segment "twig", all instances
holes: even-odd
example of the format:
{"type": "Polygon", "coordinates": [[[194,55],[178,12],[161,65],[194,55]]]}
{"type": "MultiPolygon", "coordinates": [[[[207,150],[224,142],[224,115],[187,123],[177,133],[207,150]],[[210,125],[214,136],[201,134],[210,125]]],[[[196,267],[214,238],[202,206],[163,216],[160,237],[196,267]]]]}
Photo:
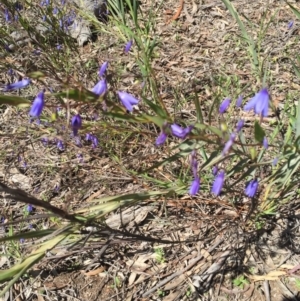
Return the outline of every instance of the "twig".
{"type": "Polygon", "coordinates": [[[271,301],[270,294],[269,284],[267,280],[265,280],[263,285],[264,289],[264,290],[266,301],[271,301]]]}
{"type": "Polygon", "coordinates": [[[168,24],[172,21],[178,19],[184,6],[184,0],[180,0],[180,5],[177,11],[170,20],[169,20],[165,23],[168,24]]]}
{"type": "MultiPolygon", "coordinates": [[[[197,256],[197,257],[190,261],[190,263],[188,266],[181,270],[176,272],[160,282],[155,286],[151,289],[144,293],[142,297],[144,298],[151,294],[157,290],[162,286],[174,279],[176,277],[181,275],[190,269],[200,260],[205,256],[202,255],[197,256]]],[[[208,249],[208,253],[212,252],[215,248],[219,246],[224,240],[223,238],[219,240],[212,246],[212,247],[208,249]]]]}

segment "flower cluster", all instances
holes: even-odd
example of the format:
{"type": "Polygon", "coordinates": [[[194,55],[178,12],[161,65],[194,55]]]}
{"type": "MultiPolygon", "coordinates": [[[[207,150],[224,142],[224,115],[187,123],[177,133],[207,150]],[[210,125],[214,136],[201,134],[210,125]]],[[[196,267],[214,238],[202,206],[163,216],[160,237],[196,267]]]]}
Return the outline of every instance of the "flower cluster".
{"type": "MultiPolygon", "coordinates": [[[[262,118],[268,116],[269,100],[269,92],[265,87],[255,95],[244,107],[245,112],[254,109],[254,112],[262,118]]],[[[214,195],[219,196],[223,188],[226,175],[226,173],[224,169],[219,170],[217,166],[214,166],[212,172],[214,176],[214,180],[212,186],[211,191],[214,195]]],[[[193,180],[190,187],[189,193],[193,196],[197,194],[200,188],[200,179],[197,172],[197,167],[196,152],[194,149],[191,154],[191,167],[193,175],[193,180]]],[[[224,157],[228,154],[234,143],[239,133],[242,129],[244,125],[244,120],[240,119],[237,124],[235,131],[229,135],[229,139],[225,143],[222,152],[222,156],[224,157]]],[[[259,183],[258,179],[254,178],[247,183],[244,193],[247,197],[252,198],[256,195],[259,183]]],[[[189,133],[192,128],[188,128],[184,129],[176,125],[171,125],[171,131],[174,136],[185,139],[187,133],[189,133]]],[[[224,114],[230,106],[230,99],[226,98],[220,105],[219,110],[219,114],[224,114]]],[[[167,137],[166,127],[165,124],[155,144],[160,145],[165,141],[167,137]]],[[[262,142],[264,148],[268,149],[268,141],[266,136],[262,142]]],[[[236,103],[237,107],[240,107],[242,103],[242,96],[240,96],[236,103]]]]}
{"type": "Polygon", "coordinates": [[[191,132],[194,126],[191,125],[185,128],[182,127],[176,124],[168,125],[170,124],[165,123],[162,128],[160,133],[156,140],[156,145],[158,146],[164,144],[167,138],[169,133],[170,133],[175,137],[182,139],[185,139],[191,132]]]}

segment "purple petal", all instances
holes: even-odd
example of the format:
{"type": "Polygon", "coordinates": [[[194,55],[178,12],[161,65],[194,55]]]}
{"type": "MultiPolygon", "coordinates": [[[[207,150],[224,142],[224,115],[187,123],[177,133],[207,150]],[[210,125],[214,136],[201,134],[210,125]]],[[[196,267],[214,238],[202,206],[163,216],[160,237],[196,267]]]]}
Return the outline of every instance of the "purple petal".
{"type": "Polygon", "coordinates": [[[200,187],[200,178],[198,177],[196,177],[193,181],[190,187],[190,188],[189,192],[191,196],[192,196],[196,195],[199,191],[200,187]]]}
{"type": "Polygon", "coordinates": [[[74,136],[76,136],[78,132],[79,129],[81,128],[82,124],[81,116],[78,114],[74,116],[73,116],[71,121],[71,125],[73,132],[74,136]]]}
{"type": "Polygon", "coordinates": [[[223,187],[225,175],[225,172],[223,171],[221,171],[215,178],[212,188],[211,192],[215,194],[217,196],[219,195],[223,187]]]}
{"type": "Polygon", "coordinates": [[[268,147],[268,141],[266,137],[264,137],[263,140],[263,146],[266,150],[268,147]]]}
{"type": "Polygon", "coordinates": [[[187,128],[183,128],[176,124],[172,124],[171,127],[171,131],[174,136],[182,139],[185,139],[188,134],[190,133],[193,128],[193,126],[188,126],[187,128]]]}
{"type": "Polygon", "coordinates": [[[232,133],[230,136],[229,140],[226,143],[222,152],[223,157],[225,155],[226,155],[234,143],[235,137],[236,137],[235,133],[232,133]]]}
{"type": "Polygon", "coordinates": [[[107,60],[106,62],[104,62],[100,68],[99,73],[98,73],[101,78],[105,73],[107,69],[108,65],[108,64],[107,60]]]}
{"type": "Polygon", "coordinates": [[[243,96],[239,96],[236,102],[236,105],[238,108],[241,107],[243,99],[243,96]]]}
{"type": "Polygon", "coordinates": [[[239,122],[237,124],[236,129],[237,133],[239,133],[244,125],[244,120],[243,119],[239,120],[239,122]]]}
{"type": "Polygon", "coordinates": [[[135,98],[135,97],[130,94],[126,92],[119,91],[117,92],[120,99],[120,100],[125,107],[129,112],[132,112],[133,110],[133,105],[135,105],[139,103],[139,100],[135,98]]]}
{"type": "Polygon", "coordinates": [[[231,102],[230,98],[225,98],[227,99],[224,99],[222,103],[220,105],[219,109],[219,113],[222,114],[227,110],[230,104],[230,100],[231,102]]]}
{"type": "Polygon", "coordinates": [[[166,133],[162,131],[158,137],[157,138],[155,144],[158,146],[164,144],[167,138],[167,134],[166,133]]]}
{"type": "Polygon", "coordinates": [[[44,106],[44,92],[40,92],[36,97],[34,100],[30,110],[29,115],[33,117],[38,117],[40,116],[44,106]]]}
{"type": "Polygon", "coordinates": [[[19,89],[23,88],[30,84],[30,79],[24,79],[15,83],[6,85],[5,89],[4,90],[5,92],[8,91],[19,89]]]}
{"type": "Polygon", "coordinates": [[[127,42],[126,46],[125,44],[124,52],[127,54],[130,50],[133,43],[133,41],[131,40],[128,42],[127,42]]]}
{"type": "Polygon", "coordinates": [[[245,192],[246,195],[251,198],[254,197],[257,191],[258,187],[258,182],[255,178],[255,180],[251,180],[246,187],[245,192]]]}
{"type": "Polygon", "coordinates": [[[244,110],[247,111],[254,109],[255,114],[257,114],[263,117],[266,117],[268,114],[269,98],[269,94],[267,88],[265,88],[261,90],[244,106],[244,110]]]}
{"type": "Polygon", "coordinates": [[[215,165],[212,169],[212,173],[215,177],[217,175],[218,171],[218,167],[216,166],[215,165]]]}
{"type": "Polygon", "coordinates": [[[105,79],[101,80],[93,87],[91,91],[97,95],[99,96],[103,96],[107,91],[107,83],[105,79]]]}

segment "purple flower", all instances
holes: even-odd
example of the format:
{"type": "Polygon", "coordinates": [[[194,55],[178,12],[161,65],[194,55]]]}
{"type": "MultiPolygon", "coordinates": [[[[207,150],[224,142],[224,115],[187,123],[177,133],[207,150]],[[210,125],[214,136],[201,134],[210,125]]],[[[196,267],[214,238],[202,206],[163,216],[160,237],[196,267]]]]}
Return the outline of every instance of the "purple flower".
{"type": "Polygon", "coordinates": [[[16,82],[15,83],[6,85],[4,90],[5,92],[9,91],[23,88],[30,84],[30,79],[23,79],[23,80],[16,82]]]}
{"type": "Polygon", "coordinates": [[[21,11],[23,9],[23,5],[21,3],[17,2],[15,2],[15,8],[17,11],[21,11]]]}
{"type": "Polygon", "coordinates": [[[215,194],[217,196],[219,195],[222,189],[224,183],[225,173],[224,171],[220,171],[218,175],[215,178],[212,188],[211,192],[215,194]]]}
{"type": "Polygon", "coordinates": [[[254,109],[255,114],[257,114],[263,117],[264,117],[268,116],[269,100],[269,94],[267,88],[264,88],[258,92],[244,107],[244,110],[247,111],[254,109]]]}
{"type": "Polygon", "coordinates": [[[213,166],[212,171],[212,173],[215,177],[217,175],[218,171],[218,167],[217,166],[213,166]]]}
{"type": "Polygon", "coordinates": [[[81,116],[78,114],[76,114],[76,115],[72,117],[71,124],[72,129],[74,136],[76,136],[78,132],[79,129],[81,128],[82,124],[81,116]]]}
{"type": "Polygon", "coordinates": [[[33,207],[30,203],[27,207],[27,211],[30,213],[33,211],[33,207]]]}
{"type": "Polygon", "coordinates": [[[87,141],[91,141],[93,136],[89,133],[87,133],[85,139],[87,141]]]}
{"type": "Polygon", "coordinates": [[[58,8],[56,6],[53,10],[53,15],[57,14],[58,12],[58,8]]]}
{"type": "Polygon", "coordinates": [[[133,110],[133,105],[137,105],[139,101],[139,100],[135,98],[135,97],[130,94],[126,92],[119,91],[117,92],[121,102],[122,102],[123,106],[130,112],[134,111],[133,110]]]}
{"type": "Polygon", "coordinates": [[[171,125],[171,131],[174,136],[182,139],[185,139],[190,132],[192,131],[193,127],[192,125],[189,126],[185,128],[183,128],[176,124],[172,124],[174,125],[171,125]]]}
{"type": "Polygon", "coordinates": [[[159,146],[165,143],[165,142],[167,138],[167,133],[166,133],[162,130],[160,134],[157,138],[155,143],[158,147],[159,146]]]}
{"type": "Polygon", "coordinates": [[[103,63],[99,70],[99,77],[103,77],[103,75],[104,75],[106,71],[108,66],[108,62],[107,61],[103,63]]]}
{"type": "Polygon", "coordinates": [[[219,113],[222,114],[227,110],[230,104],[230,100],[231,102],[230,98],[225,98],[227,99],[224,99],[222,103],[220,105],[219,109],[219,113]]]}
{"type": "Polygon", "coordinates": [[[54,187],[54,191],[57,193],[59,191],[60,187],[58,183],[56,183],[54,187]]]}
{"type": "Polygon", "coordinates": [[[272,166],[276,166],[278,162],[278,158],[277,157],[275,158],[274,159],[272,163],[272,166]]]}
{"type": "Polygon", "coordinates": [[[44,105],[44,91],[41,91],[36,97],[33,102],[30,110],[29,115],[33,117],[39,117],[41,115],[44,105]]]}
{"type": "Polygon", "coordinates": [[[198,177],[196,177],[193,181],[190,187],[190,188],[189,192],[191,196],[193,196],[197,194],[200,188],[200,178],[198,177]]]}
{"type": "Polygon", "coordinates": [[[41,137],[41,141],[45,147],[47,146],[49,141],[47,137],[43,137],[42,139],[41,137]]]}
{"type": "Polygon", "coordinates": [[[25,241],[25,239],[24,238],[20,238],[20,242],[22,245],[25,241]]]}
{"type": "Polygon", "coordinates": [[[62,141],[63,140],[58,140],[57,143],[57,148],[61,151],[65,150],[64,149],[64,145],[62,141]]]}
{"type": "Polygon", "coordinates": [[[243,99],[243,96],[239,96],[236,102],[236,105],[238,108],[241,107],[243,99]]]}
{"type": "Polygon", "coordinates": [[[289,20],[288,26],[288,30],[290,30],[293,26],[294,22],[292,19],[290,22],[289,20]]]}
{"type": "Polygon", "coordinates": [[[8,75],[11,76],[15,73],[14,72],[13,69],[10,68],[7,72],[8,75]]]}
{"type": "Polygon", "coordinates": [[[238,134],[239,133],[244,125],[244,120],[243,119],[239,120],[239,121],[236,126],[236,130],[238,134]]]}
{"type": "Polygon", "coordinates": [[[92,139],[92,147],[95,148],[98,146],[99,142],[97,137],[93,136],[92,139]]]}
{"type": "Polygon", "coordinates": [[[11,21],[11,17],[9,12],[7,8],[6,8],[4,12],[5,20],[7,23],[11,21]]]}
{"type": "Polygon", "coordinates": [[[257,191],[258,187],[258,183],[257,179],[253,179],[255,180],[251,180],[248,184],[245,189],[245,194],[249,197],[251,198],[254,197],[257,191]]]}
{"type": "Polygon", "coordinates": [[[57,50],[62,50],[63,48],[64,47],[60,44],[59,43],[56,47],[57,50]]]}
{"type": "Polygon", "coordinates": [[[234,142],[236,135],[235,133],[232,133],[230,136],[229,140],[226,143],[222,152],[223,157],[225,155],[226,155],[232,146],[234,142]]]}
{"type": "Polygon", "coordinates": [[[131,41],[128,41],[126,45],[125,44],[124,52],[127,54],[130,50],[133,43],[133,40],[129,40],[131,41]]]}
{"type": "Polygon", "coordinates": [[[79,163],[82,163],[83,161],[83,154],[79,153],[81,154],[77,154],[77,156],[79,163]]]}
{"type": "Polygon", "coordinates": [[[33,49],[33,54],[36,55],[40,55],[41,54],[41,50],[39,49],[35,49],[34,51],[33,49]]]}
{"type": "Polygon", "coordinates": [[[268,141],[266,137],[264,137],[263,140],[263,146],[266,150],[268,147],[268,141]]]}
{"type": "Polygon", "coordinates": [[[105,79],[102,79],[104,80],[100,80],[92,89],[92,92],[99,96],[103,96],[107,91],[107,83],[105,79]]]}

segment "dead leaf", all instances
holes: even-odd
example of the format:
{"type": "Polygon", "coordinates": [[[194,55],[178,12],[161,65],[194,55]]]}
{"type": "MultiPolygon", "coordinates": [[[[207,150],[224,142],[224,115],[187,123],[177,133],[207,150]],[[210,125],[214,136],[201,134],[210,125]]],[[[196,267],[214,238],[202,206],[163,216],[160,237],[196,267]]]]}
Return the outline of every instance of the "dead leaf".
{"type": "Polygon", "coordinates": [[[164,290],[169,291],[167,290],[171,290],[177,287],[183,282],[184,282],[186,278],[184,274],[181,275],[174,280],[174,281],[167,284],[164,288],[164,290]]]}
{"type": "Polygon", "coordinates": [[[274,280],[278,280],[280,276],[285,276],[288,274],[284,271],[278,271],[274,270],[276,271],[272,271],[265,275],[248,275],[248,278],[252,279],[254,281],[274,280]]]}
{"type": "Polygon", "coordinates": [[[89,276],[95,276],[104,271],[106,269],[102,266],[94,270],[88,271],[90,272],[86,272],[82,270],[81,271],[84,275],[89,276]]]}

